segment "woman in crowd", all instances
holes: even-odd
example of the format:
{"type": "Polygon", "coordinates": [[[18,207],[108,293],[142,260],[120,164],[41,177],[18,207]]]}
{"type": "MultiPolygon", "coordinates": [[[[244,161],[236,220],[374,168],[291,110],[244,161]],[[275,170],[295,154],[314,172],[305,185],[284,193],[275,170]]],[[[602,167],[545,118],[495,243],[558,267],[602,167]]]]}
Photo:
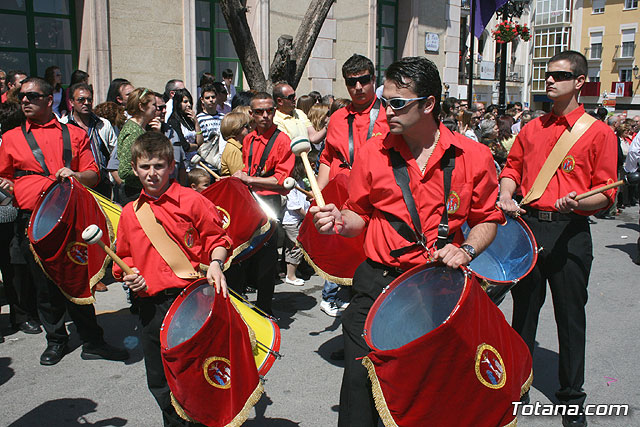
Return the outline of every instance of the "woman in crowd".
{"type": "Polygon", "coordinates": [[[496,120],[486,119],[479,124],[480,132],[480,142],[488,146],[492,152],[498,173],[502,168],[506,162],[507,156],[507,151],[498,140],[499,130],[496,120]]]}
{"type": "Polygon", "coordinates": [[[458,128],[460,133],[469,138],[475,141],[479,141],[475,133],[472,128],[472,123],[473,113],[468,110],[463,110],[458,113],[458,128]]]}
{"type": "Polygon", "coordinates": [[[189,159],[193,156],[196,149],[203,141],[202,133],[196,117],[196,113],[193,107],[193,99],[190,93],[187,89],[179,89],[175,91],[173,99],[174,108],[172,113],[168,120],[168,124],[176,131],[180,140],[182,146],[189,159]],[[191,156],[187,153],[191,152],[191,156]]]}
{"type": "Polygon", "coordinates": [[[508,154],[512,146],[516,136],[512,132],[512,128],[514,124],[514,120],[511,116],[507,115],[503,115],[497,119],[498,131],[498,137],[497,139],[506,150],[508,154]]]}
{"type": "Polygon", "coordinates": [[[221,157],[221,166],[220,171],[223,176],[228,176],[232,175],[239,170],[242,170],[244,166],[242,158],[242,144],[245,137],[252,129],[252,120],[248,113],[236,111],[245,107],[240,107],[223,117],[220,127],[221,135],[227,142],[221,157]]]}
{"type": "Polygon", "coordinates": [[[309,112],[311,108],[316,102],[314,98],[308,95],[304,95],[300,97],[299,96],[296,107],[297,108],[301,110],[308,116],[309,112]]]}
{"type": "MultiPolygon", "coordinates": [[[[320,104],[316,103],[310,109],[307,115],[313,126],[316,131],[319,131],[327,127],[329,120],[329,106],[324,104],[320,104]]],[[[313,144],[313,148],[320,154],[324,148],[324,139],[317,144],[313,144]]]]}
{"type": "Polygon", "coordinates": [[[52,106],[54,113],[61,117],[68,113],[67,102],[64,91],[62,88],[62,74],[60,68],[56,66],[51,66],[46,69],[44,78],[53,88],[53,106],[52,106]]]}

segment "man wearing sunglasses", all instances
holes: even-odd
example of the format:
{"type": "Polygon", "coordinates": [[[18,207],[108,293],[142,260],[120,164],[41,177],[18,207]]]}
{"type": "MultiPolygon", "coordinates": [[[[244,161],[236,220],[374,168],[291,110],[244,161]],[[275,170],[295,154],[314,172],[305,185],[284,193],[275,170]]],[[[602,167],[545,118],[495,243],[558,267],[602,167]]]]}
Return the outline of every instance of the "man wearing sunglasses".
{"type": "Polygon", "coordinates": [[[26,263],[36,289],[39,315],[46,333],[47,347],[40,357],[40,365],[53,365],[58,363],[67,352],[68,334],[65,325],[65,312],[69,313],[83,342],[81,357],[87,359],[127,360],[128,356],[126,350],[115,348],[105,343],[102,328],[98,325],[93,304],[79,306],[69,301],[52,281],[46,277],[31,252],[26,232],[30,217],[42,192],[50,186],[52,181],[73,177],[86,186],[93,187],[99,182],[98,169],[90,149],[86,132],[81,128],[60,123],[53,113],[53,87],[43,79],[32,77],[24,80],[18,94],[26,120],[24,126],[10,130],[3,135],[3,142],[0,146],[0,187],[13,193],[16,204],[20,211],[17,223],[16,244],[23,258],[15,261],[26,263]],[[64,127],[68,128],[71,159],[66,162],[63,158],[64,127]],[[34,146],[33,152],[27,137],[34,146]]]}
{"type": "Polygon", "coordinates": [[[321,154],[318,178],[318,183],[321,189],[338,174],[349,174],[359,150],[368,139],[386,135],[389,129],[387,124],[385,112],[375,94],[375,74],[373,62],[362,55],[355,54],[343,64],[342,73],[351,101],[347,107],[340,109],[333,113],[329,122],[325,144],[325,148],[321,154]]]}
{"type": "Polygon", "coordinates": [[[26,72],[15,70],[10,70],[6,76],[6,82],[7,90],[0,97],[0,103],[3,103],[7,101],[8,92],[12,89],[16,88],[20,88],[22,81],[27,78],[26,72]]]}
{"type": "Polygon", "coordinates": [[[497,230],[496,222],[504,221],[502,213],[494,205],[499,191],[492,156],[488,148],[450,131],[438,119],[440,111],[441,81],[436,65],[424,57],[408,57],[391,64],[387,70],[381,101],[390,130],[384,138],[375,138],[361,146],[349,179],[349,198],[341,212],[334,204],[311,208],[316,227],[321,233],[353,236],[366,232],[364,250],[368,259],[360,265],[353,279],[354,296],[342,316],[345,345],[345,370],[341,392],[339,426],[377,426],[377,415],[366,370],[359,359],[370,351],[362,335],[366,317],[373,303],[387,285],[405,271],[435,259],[454,269],[467,264],[490,244],[497,230]],[[468,237],[464,238],[460,230],[466,221],[471,228],[468,237]],[[445,190],[449,179],[449,191],[445,190]]]}
{"type": "MultiPolygon", "coordinates": [[[[501,177],[501,188],[498,206],[512,216],[522,215],[535,237],[539,247],[543,247],[533,271],[511,290],[514,302],[512,326],[522,337],[533,355],[539,313],[545,299],[547,280],[553,299],[559,342],[559,375],[560,389],[555,393],[561,404],[583,405],[587,395],[582,388],[584,382],[587,287],[593,256],[588,216],[608,207],[614,202],[615,189],[576,201],[576,195],[615,181],[617,174],[617,148],[616,135],[604,123],[589,117],[577,100],[588,70],[586,58],[580,52],[566,51],[553,56],[549,61],[546,74],[546,94],[553,102],[552,112],[529,122],[519,133],[513,145],[501,177]],[[573,145],[563,145],[561,137],[566,131],[583,128],[583,134],[575,136],[573,145]],[[538,179],[542,166],[548,164],[551,178],[546,185],[538,179]],[[512,199],[517,190],[525,196],[520,206],[512,199]]],[[[587,422],[584,413],[575,416],[563,415],[563,426],[585,426],[587,422]]]]}
{"type": "Polygon", "coordinates": [[[287,82],[279,82],[274,85],[273,92],[273,99],[276,104],[276,111],[273,121],[279,129],[287,134],[292,140],[298,137],[308,138],[312,144],[318,144],[326,137],[326,128],[316,131],[306,114],[301,110],[296,108],[296,96],[295,91],[287,82]]]}

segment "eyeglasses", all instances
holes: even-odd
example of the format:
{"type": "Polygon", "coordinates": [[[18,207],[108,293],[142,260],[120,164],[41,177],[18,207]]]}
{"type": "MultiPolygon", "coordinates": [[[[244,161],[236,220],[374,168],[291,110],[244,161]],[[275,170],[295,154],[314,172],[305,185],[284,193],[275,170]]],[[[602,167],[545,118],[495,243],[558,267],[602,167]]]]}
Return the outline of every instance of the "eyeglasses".
{"type": "Polygon", "coordinates": [[[579,77],[579,75],[577,75],[569,71],[549,71],[545,72],[545,79],[546,81],[549,77],[553,77],[553,80],[557,82],[561,81],[565,81],[579,77]]]}
{"type": "Polygon", "coordinates": [[[162,105],[156,105],[156,109],[157,111],[161,111],[166,110],[166,104],[162,105]]]}
{"type": "Polygon", "coordinates": [[[29,102],[32,102],[40,98],[44,98],[45,96],[44,94],[36,92],[19,92],[18,94],[18,98],[21,102],[25,96],[27,98],[29,102]]]}
{"type": "Polygon", "coordinates": [[[269,108],[267,109],[252,109],[252,114],[259,116],[260,116],[264,115],[265,111],[267,114],[272,114],[275,112],[275,108],[269,108]]]}
{"type": "Polygon", "coordinates": [[[345,84],[349,87],[355,87],[358,82],[363,86],[367,84],[372,81],[372,76],[369,74],[368,74],[356,77],[349,77],[345,78],[345,84]]]}
{"type": "Polygon", "coordinates": [[[406,99],[408,98],[395,98],[388,100],[383,97],[380,98],[382,107],[386,109],[389,105],[394,111],[399,110],[404,108],[410,103],[414,101],[427,99],[427,97],[412,98],[406,99]]]}
{"type": "Polygon", "coordinates": [[[87,103],[92,104],[93,100],[93,98],[83,97],[79,97],[75,99],[75,101],[81,104],[83,104],[87,103]]]}

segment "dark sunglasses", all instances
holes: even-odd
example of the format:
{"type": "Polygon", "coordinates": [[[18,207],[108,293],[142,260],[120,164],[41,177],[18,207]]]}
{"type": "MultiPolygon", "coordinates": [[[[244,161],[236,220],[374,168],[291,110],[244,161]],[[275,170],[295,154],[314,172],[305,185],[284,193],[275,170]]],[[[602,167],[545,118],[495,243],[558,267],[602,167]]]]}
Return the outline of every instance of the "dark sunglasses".
{"type": "Polygon", "coordinates": [[[399,110],[404,108],[410,103],[414,101],[427,99],[427,97],[411,98],[395,98],[388,100],[383,97],[380,98],[382,107],[386,109],[388,105],[394,110],[399,110]]]}
{"type": "Polygon", "coordinates": [[[293,102],[296,98],[296,94],[294,93],[288,96],[284,97],[285,98],[293,102]]]}
{"type": "Polygon", "coordinates": [[[79,97],[75,99],[75,101],[81,104],[85,104],[87,101],[90,105],[93,101],[93,98],[83,97],[79,97]]]}
{"type": "Polygon", "coordinates": [[[252,114],[256,115],[261,116],[266,112],[266,113],[270,114],[274,113],[275,109],[276,108],[269,108],[267,109],[252,109],[252,114]]]}
{"type": "Polygon", "coordinates": [[[157,111],[161,111],[166,110],[167,106],[166,108],[166,103],[165,105],[157,106],[156,105],[156,109],[157,111]]]}
{"type": "Polygon", "coordinates": [[[367,84],[372,81],[372,76],[369,74],[368,74],[356,77],[349,77],[345,78],[345,82],[347,86],[352,87],[354,87],[358,82],[363,86],[367,84]]]}
{"type": "Polygon", "coordinates": [[[18,94],[18,98],[21,102],[25,96],[29,100],[27,101],[32,102],[40,98],[44,98],[45,96],[44,94],[36,92],[19,92],[18,94]]]}
{"type": "Polygon", "coordinates": [[[553,77],[554,81],[558,82],[561,81],[565,81],[579,77],[579,75],[577,75],[569,71],[549,71],[545,72],[545,80],[549,78],[549,77],[553,77]]]}

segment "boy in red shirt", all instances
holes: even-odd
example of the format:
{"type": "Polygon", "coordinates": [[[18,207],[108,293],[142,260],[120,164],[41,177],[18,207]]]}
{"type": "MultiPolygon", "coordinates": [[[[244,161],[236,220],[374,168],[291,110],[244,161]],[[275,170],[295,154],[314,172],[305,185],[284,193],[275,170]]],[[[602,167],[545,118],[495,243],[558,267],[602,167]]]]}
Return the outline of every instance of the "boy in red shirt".
{"type": "Polygon", "coordinates": [[[222,269],[232,242],[223,229],[215,205],[192,189],[181,186],[169,178],[175,167],[172,144],[162,133],[148,132],[139,137],[132,146],[132,168],[144,187],[139,199],[124,206],[118,227],[117,244],[117,254],[138,273],[123,276],[123,272],[115,263],[113,269],[114,277],[122,280],[136,296],[142,328],[141,342],[144,355],[148,386],[162,410],[164,425],[191,425],[180,418],[171,404],[170,390],[165,376],[161,357],[159,333],[164,317],[176,297],[196,276],[200,264],[211,264],[206,276],[209,283],[226,298],[227,286],[222,269]],[[148,224],[141,213],[149,209],[168,236],[177,245],[173,249],[182,251],[193,268],[192,278],[185,278],[184,271],[176,274],[160,253],[166,254],[170,243],[163,245],[160,251],[154,245],[160,243],[157,238],[150,239],[144,231],[148,224]]]}

